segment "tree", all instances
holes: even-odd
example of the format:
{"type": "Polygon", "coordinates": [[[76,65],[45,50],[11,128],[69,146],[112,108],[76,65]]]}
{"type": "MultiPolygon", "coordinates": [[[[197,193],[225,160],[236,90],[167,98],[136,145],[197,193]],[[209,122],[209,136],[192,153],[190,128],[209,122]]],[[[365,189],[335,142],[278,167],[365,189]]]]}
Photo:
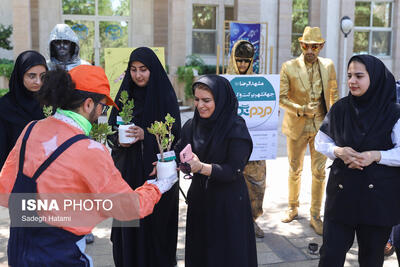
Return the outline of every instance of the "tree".
{"type": "Polygon", "coordinates": [[[12,27],[11,25],[7,26],[7,27],[1,24],[0,25],[0,48],[7,49],[5,50],[10,50],[14,48],[11,46],[11,42],[12,41],[8,40],[12,33],[12,27]]]}

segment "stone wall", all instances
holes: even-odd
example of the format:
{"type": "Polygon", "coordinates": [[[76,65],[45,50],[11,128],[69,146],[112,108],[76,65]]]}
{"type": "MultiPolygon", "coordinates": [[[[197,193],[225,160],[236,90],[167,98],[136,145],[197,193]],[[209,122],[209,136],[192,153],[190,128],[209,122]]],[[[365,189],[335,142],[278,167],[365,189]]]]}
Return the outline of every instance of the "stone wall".
{"type": "Polygon", "coordinates": [[[292,4],[292,0],[280,0],[278,6],[278,18],[279,16],[278,25],[278,47],[276,51],[278,60],[278,68],[277,72],[279,74],[282,63],[292,58],[290,49],[291,43],[291,33],[292,35],[291,24],[292,4]]]}
{"type": "Polygon", "coordinates": [[[132,20],[131,33],[131,41],[132,47],[147,46],[153,46],[154,42],[154,10],[153,1],[145,0],[132,0],[131,5],[131,16],[132,20]]]}
{"type": "Polygon", "coordinates": [[[9,80],[5,77],[4,76],[0,76],[0,89],[10,88],[9,87],[9,80]]]}
{"type": "Polygon", "coordinates": [[[168,29],[168,52],[169,60],[168,58],[169,70],[170,74],[175,74],[178,67],[185,64],[186,51],[187,47],[187,18],[186,14],[187,6],[187,1],[183,0],[176,0],[172,1],[169,1],[168,29]]]}
{"type": "Polygon", "coordinates": [[[14,58],[15,58],[22,52],[29,49],[32,49],[31,17],[30,4],[30,0],[13,0],[13,36],[14,50],[13,48],[14,58]]]}
{"type": "Polygon", "coordinates": [[[154,0],[154,46],[157,47],[165,47],[165,50],[166,64],[168,64],[168,0],[154,0]]]}
{"type": "Polygon", "coordinates": [[[39,19],[39,50],[48,60],[49,56],[49,49],[48,44],[50,33],[56,24],[63,23],[61,15],[62,15],[62,10],[61,1],[57,0],[39,0],[39,9],[38,13],[39,19]]]}

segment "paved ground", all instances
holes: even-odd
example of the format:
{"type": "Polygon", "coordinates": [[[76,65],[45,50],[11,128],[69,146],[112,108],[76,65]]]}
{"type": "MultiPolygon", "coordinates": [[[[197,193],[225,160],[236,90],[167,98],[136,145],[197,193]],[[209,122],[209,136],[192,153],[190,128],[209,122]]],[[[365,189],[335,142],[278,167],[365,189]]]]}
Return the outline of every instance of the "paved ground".
{"type": "MultiPolygon", "coordinates": [[[[280,219],[287,205],[287,185],[288,163],[287,164],[285,137],[279,133],[277,159],[267,161],[267,187],[263,205],[264,213],[258,220],[259,224],[266,233],[264,239],[257,239],[258,262],[260,267],[312,267],[318,265],[318,256],[312,255],[307,252],[307,247],[309,242],[315,242],[321,245],[322,241],[321,237],[316,235],[309,225],[309,214],[311,181],[310,158],[307,154],[305,159],[304,166],[302,186],[300,198],[301,205],[298,219],[288,224],[281,223],[280,219]]],[[[111,220],[107,220],[95,228],[93,232],[95,236],[95,243],[87,247],[87,251],[94,259],[94,265],[101,267],[109,267],[114,266],[112,260],[111,245],[109,240],[111,220]]],[[[8,211],[0,207],[0,266],[7,266],[6,249],[8,234],[8,211]]],[[[180,200],[179,229],[177,257],[178,259],[178,266],[183,267],[186,212],[186,205],[181,195],[180,200]]],[[[348,254],[345,266],[358,266],[357,259],[357,245],[355,244],[348,254]]],[[[396,258],[393,255],[385,260],[384,267],[391,267],[398,266],[396,258]]],[[[186,193],[189,186],[189,182],[185,180],[181,179],[181,186],[186,193]]],[[[192,112],[186,112],[181,114],[183,121],[192,116],[192,112]]]]}

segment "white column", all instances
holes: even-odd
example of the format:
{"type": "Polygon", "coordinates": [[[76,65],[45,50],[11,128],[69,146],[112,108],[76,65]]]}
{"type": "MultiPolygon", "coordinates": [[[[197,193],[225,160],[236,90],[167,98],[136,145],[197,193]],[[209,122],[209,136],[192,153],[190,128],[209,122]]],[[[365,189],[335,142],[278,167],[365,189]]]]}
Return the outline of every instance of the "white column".
{"type": "Polygon", "coordinates": [[[153,46],[154,40],[153,36],[154,32],[153,5],[153,0],[132,0],[131,5],[132,3],[132,15],[131,13],[132,21],[131,29],[132,39],[132,47],[147,46],[153,46]]]}

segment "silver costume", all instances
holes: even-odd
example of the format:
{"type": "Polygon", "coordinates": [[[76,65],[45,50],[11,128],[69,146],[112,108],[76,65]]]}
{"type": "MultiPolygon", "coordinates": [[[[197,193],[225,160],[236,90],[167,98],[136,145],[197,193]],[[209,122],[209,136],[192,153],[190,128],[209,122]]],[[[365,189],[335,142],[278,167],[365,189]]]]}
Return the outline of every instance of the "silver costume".
{"type": "Polygon", "coordinates": [[[80,59],[79,53],[80,49],[78,36],[75,33],[67,24],[57,24],[53,29],[50,34],[48,49],[49,49],[48,53],[50,56],[50,60],[47,60],[47,63],[49,70],[54,70],[57,65],[68,71],[77,66],[82,65],[90,65],[90,63],[84,60],[80,59]],[[70,59],[66,62],[61,61],[56,59],[56,56],[54,50],[54,45],[51,43],[56,40],[68,40],[75,45],[72,46],[74,50],[70,59]]]}

